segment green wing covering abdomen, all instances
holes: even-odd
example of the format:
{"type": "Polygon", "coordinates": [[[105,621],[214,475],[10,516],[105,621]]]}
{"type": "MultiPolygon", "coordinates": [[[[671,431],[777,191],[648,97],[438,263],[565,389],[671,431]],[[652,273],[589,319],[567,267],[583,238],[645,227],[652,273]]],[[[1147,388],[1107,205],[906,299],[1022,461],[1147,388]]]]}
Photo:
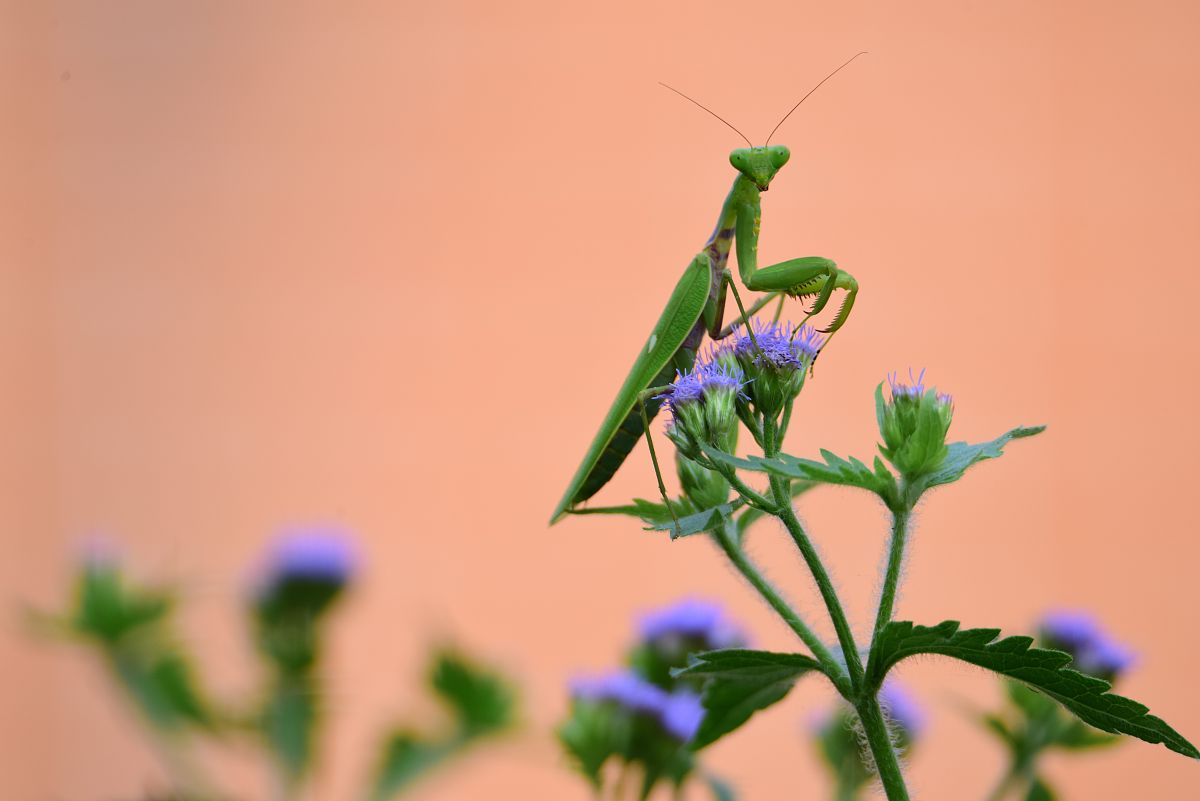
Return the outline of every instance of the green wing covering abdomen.
{"type": "MultiPolygon", "coordinates": [[[[690,353],[681,361],[676,358],[698,322],[708,299],[712,279],[709,257],[701,252],[688,266],[673,292],[663,313],[635,362],[578,469],[552,515],[551,523],[558,521],[573,506],[589,498],[610,480],[644,432],[640,413],[636,406],[638,394],[648,388],[668,383],[674,376],[676,369],[686,369],[695,355],[690,353]]],[[[652,417],[662,403],[656,400],[647,404],[647,415],[652,417]]]]}

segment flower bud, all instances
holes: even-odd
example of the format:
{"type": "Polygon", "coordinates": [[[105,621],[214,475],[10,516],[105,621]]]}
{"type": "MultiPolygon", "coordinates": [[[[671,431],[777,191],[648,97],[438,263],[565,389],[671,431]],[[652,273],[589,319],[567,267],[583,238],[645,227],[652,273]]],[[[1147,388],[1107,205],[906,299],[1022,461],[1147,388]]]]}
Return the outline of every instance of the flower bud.
{"type": "Polygon", "coordinates": [[[910,384],[898,383],[895,372],[888,377],[891,396],[890,401],[884,402],[881,384],[876,393],[877,415],[881,435],[884,441],[879,447],[882,454],[906,477],[911,478],[927,474],[938,468],[948,453],[945,440],[952,418],[953,405],[951,396],[925,387],[922,373],[913,380],[910,370],[910,384]]]}
{"type": "Polygon", "coordinates": [[[690,371],[678,374],[676,381],[661,397],[666,398],[674,419],[669,435],[685,451],[692,442],[709,444],[727,451],[735,440],[738,420],[737,403],[745,382],[739,366],[713,362],[700,362],[690,371]]]}
{"type": "Polygon", "coordinates": [[[811,327],[801,326],[793,329],[789,324],[765,324],[755,321],[751,332],[746,332],[736,339],[732,351],[744,371],[747,382],[747,393],[752,404],[765,417],[775,420],[802,389],[806,375],[824,340],[811,327]]]}

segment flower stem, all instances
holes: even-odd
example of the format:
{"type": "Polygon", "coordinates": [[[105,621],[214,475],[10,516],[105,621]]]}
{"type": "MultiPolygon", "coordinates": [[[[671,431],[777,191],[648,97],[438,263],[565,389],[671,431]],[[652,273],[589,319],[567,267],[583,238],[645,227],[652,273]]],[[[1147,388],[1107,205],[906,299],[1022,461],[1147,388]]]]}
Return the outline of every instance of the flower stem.
{"type": "Polygon", "coordinates": [[[843,695],[851,690],[845,673],[828,648],[747,557],[738,542],[736,524],[728,521],[714,532],[718,543],[730,561],[805,644],[821,664],[827,674],[843,695]]]}
{"type": "Polygon", "coordinates": [[[862,697],[855,706],[861,722],[882,784],[889,801],[909,801],[909,797],[903,778],[896,752],[892,744],[880,706],[873,693],[868,693],[862,697]]]}
{"type": "Polygon", "coordinates": [[[872,638],[873,645],[879,633],[891,620],[897,593],[907,535],[907,524],[911,513],[909,509],[893,512],[893,522],[888,561],[872,638]]]}

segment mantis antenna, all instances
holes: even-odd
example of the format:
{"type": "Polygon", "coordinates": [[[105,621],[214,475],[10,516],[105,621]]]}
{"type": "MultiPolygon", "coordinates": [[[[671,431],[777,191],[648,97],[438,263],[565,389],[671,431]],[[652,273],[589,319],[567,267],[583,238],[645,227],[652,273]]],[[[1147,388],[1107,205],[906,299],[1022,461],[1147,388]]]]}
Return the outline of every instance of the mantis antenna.
{"type": "Polygon", "coordinates": [[[748,145],[753,148],[753,146],[749,139],[739,130],[730,123],[702,104],[678,90],[660,81],[659,84],[701,108],[719,120],[734,131],[746,141],[748,145]]]}
{"type": "Polygon", "coordinates": [[[819,82],[816,86],[803,96],[798,103],[789,110],[770,133],[765,143],[769,145],[770,139],[788,117],[812,94],[822,85],[840,71],[860,56],[865,54],[869,51],[861,51],[853,56],[819,82]]]}

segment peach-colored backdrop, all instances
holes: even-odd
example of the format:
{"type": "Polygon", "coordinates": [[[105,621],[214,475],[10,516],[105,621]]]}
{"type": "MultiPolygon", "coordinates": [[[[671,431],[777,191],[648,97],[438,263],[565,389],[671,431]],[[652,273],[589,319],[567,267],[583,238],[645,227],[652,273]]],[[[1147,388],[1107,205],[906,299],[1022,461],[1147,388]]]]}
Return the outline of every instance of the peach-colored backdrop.
{"type": "MultiPolygon", "coordinates": [[[[730,178],[735,135],[654,83],[678,84],[760,139],[801,92],[857,49],[872,52],[813,96],[780,133],[795,155],[764,200],[763,260],[817,253],[834,257],[863,283],[854,318],[823,358],[790,444],[869,456],[875,439],[871,391],[887,370],[923,365],[957,400],[956,435],[974,440],[1040,421],[1050,430],[931,498],[920,514],[899,615],[1025,630],[1048,605],[1092,607],[1143,656],[1125,688],[1194,739],[1200,735],[1195,676],[1197,376],[1200,228],[1200,6],[1190,2],[960,2],[871,3],[547,2],[160,3],[9,3],[0,35],[0,136],[3,503],[0,784],[4,798],[79,801],[131,796],[157,773],[152,755],[92,665],[68,648],[31,645],[18,622],[19,603],[59,603],[80,538],[99,532],[121,542],[140,575],[174,577],[187,589],[186,630],[222,693],[251,690],[245,631],[233,624],[248,563],[281,523],[336,520],[358,531],[370,562],[359,591],[341,612],[330,669],[336,725],[316,798],[347,799],[368,758],[364,746],[396,715],[427,708],[415,690],[422,647],[448,631],[521,677],[528,706],[522,735],[423,785],[417,798],[587,798],[549,738],[570,672],[612,664],[637,611],[691,592],[726,599],[766,647],[789,648],[789,637],[702,540],[670,543],[620,519],[575,518],[547,530],[548,514],[677,275],[708,233],[730,178]]],[[[999,752],[955,710],[961,699],[994,700],[997,687],[983,672],[932,659],[901,671],[936,714],[910,770],[916,798],[979,799],[1001,769],[999,752]]],[[[817,763],[798,732],[831,693],[814,680],[709,754],[749,799],[821,797],[817,763]]],[[[1103,757],[1052,761],[1050,773],[1069,799],[1197,798],[1198,767],[1158,747],[1131,742],[1103,757]]],[[[802,506],[860,625],[868,618],[883,541],[884,512],[856,493],[821,490],[802,506]]],[[[784,539],[768,525],[752,538],[756,554],[815,618],[819,609],[784,539]]],[[[636,457],[601,498],[611,502],[653,492],[647,460],[636,457]]],[[[234,786],[264,796],[252,760],[211,753],[234,786]]]]}

